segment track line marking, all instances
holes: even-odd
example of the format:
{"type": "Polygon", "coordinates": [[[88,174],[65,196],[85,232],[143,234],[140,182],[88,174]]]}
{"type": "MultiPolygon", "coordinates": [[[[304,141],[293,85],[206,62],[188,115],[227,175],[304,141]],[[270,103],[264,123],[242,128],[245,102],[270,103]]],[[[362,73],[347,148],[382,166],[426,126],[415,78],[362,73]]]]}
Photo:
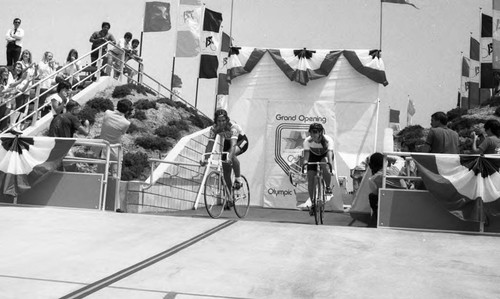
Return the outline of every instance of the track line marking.
{"type": "Polygon", "coordinates": [[[229,220],[221,224],[194,237],[176,245],[162,252],[142,261],[102,279],[88,285],[64,296],[60,299],[70,299],[83,298],[124,278],[133,274],[158,262],[192,245],[227,227],[237,222],[236,220],[229,220]]]}

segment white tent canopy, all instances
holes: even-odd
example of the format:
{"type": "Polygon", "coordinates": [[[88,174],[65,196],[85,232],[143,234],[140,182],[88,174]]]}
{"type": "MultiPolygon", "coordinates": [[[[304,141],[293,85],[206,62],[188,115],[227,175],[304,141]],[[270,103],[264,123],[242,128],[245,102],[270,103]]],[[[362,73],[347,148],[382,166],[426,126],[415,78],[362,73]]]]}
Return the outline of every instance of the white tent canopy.
{"type": "Polygon", "coordinates": [[[309,125],[314,122],[321,122],[329,135],[333,137],[335,144],[335,162],[338,175],[348,177],[350,170],[375,151],[376,141],[378,106],[378,94],[380,84],[387,84],[382,60],[368,50],[351,51],[333,50],[317,50],[308,52],[288,49],[270,50],[250,48],[239,48],[229,57],[228,76],[232,79],[227,107],[230,117],[242,126],[249,139],[249,150],[240,157],[242,172],[250,182],[252,198],[251,204],[266,207],[295,208],[298,200],[306,193],[306,186],[293,186],[290,182],[288,176],[290,169],[299,166],[303,140],[306,136],[309,125]]]}

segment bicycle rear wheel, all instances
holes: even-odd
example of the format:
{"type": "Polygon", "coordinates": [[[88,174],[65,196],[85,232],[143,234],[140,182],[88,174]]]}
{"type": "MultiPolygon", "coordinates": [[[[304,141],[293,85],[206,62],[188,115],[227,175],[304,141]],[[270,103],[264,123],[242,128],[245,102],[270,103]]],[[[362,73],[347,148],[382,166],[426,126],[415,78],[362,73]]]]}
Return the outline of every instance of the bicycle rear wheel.
{"type": "Polygon", "coordinates": [[[223,182],[223,176],[218,171],[213,171],[208,174],[205,184],[204,193],[204,197],[205,207],[209,215],[213,218],[219,218],[223,212],[225,204],[227,199],[225,186],[223,182]]]}
{"type": "Polygon", "coordinates": [[[238,190],[233,188],[233,198],[234,208],[236,215],[240,218],[244,218],[247,214],[249,209],[250,199],[250,194],[249,185],[247,180],[242,174],[241,179],[241,186],[238,190]]]}

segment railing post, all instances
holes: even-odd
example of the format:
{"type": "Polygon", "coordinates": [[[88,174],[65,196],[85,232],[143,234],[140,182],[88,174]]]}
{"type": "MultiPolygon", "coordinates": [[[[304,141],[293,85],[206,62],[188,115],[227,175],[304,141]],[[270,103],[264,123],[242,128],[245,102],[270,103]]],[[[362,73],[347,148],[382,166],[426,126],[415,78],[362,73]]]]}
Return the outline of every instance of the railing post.
{"type": "Polygon", "coordinates": [[[138,70],[138,82],[139,84],[143,84],[143,64],[141,63],[139,63],[138,70]]]}
{"type": "Polygon", "coordinates": [[[102,54],[103,50],[102,49],[104,48],[100,48],[99,51],[99,53],[97,61],[97,68],[96,73],[97,71],[96,78],[98,81],[100,78],[101,69],[102,65],[102,54]]]}
{"type": "Polygon", "coordinates": [[[40,85],[37,85],[34,100],[34,104],[32,120],[31,126],[35,126],[38,119],[39,111],[38,112],[39,106],[40,89],[40,85]]]}

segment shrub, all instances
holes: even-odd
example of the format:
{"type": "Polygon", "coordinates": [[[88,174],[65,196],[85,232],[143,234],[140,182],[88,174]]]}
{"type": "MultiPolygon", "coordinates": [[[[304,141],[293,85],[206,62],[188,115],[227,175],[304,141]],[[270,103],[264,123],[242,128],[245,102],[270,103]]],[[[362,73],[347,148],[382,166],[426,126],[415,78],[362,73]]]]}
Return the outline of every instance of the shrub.
{"type": "Polygon", "coordinates": [[[481,104],[482,107],[487,106],[493,107],[500,106],[500,96],[494,96],[482,103],[481,104]]]}
{"type": "Polygon", "coordinates": [[[114,90],[113,89],[112,97],[115,98],[122,98],[132,94],[132,90],[129,85],[129,84],[125,85],[116,86],[114,90]]]}
{"type": "Polygon", "coordinates": [[[189,119],[193,125],[202,129],[207,127],[213,124],[213,121],[210,119],[204,116],[202,116],[196,113],[196,114],[190,116],[189,119]]]}
{"type": "Polygon", "coordinates": [[[473,126],[482,123],[483,123],[487,120],[482,119],[472,118],[467,118],[459,117],[455,119],[450,123],[448,125],[451,129],[456,131],[458,132],[462,131],[466,129],[470,129],[473,126]]]}
{"type": "Polygon", "coordinates": [[[500,117],[500,107],[496,108],[496,109],[494,113],[495,116],[500,117]]]}
{"type": "Polygon", "coordinates": [[[85,105],[97,110],[98,111],[103,112],[107,110],[114,110],[114,106],[112,101],[110,99],[98,97],[96,98],[94,98],[88,101],[85,105]]]}
{"type": "Polygon", "coordinates": [[[142,121],[147,119],[147,116],[144,110],[135,110],[134,115],[133,113],[132,118],[134,118],[138,120],[142,121]]]}
{"type": "Polygon", "coordinates": [[[139,100],[134,103],[134,107],[135,109],[144,110],[153,109],[157,109],[155,101],[150,101],[147,99],[142,99],[140,100],[139,100]]]}
{"type": "Polygon", "coordinates": [[[449,122],[463,115],[467,114],[467,109],[458,107],[451,110],[446,113],[448,119],[448,123],[449,122]]]}
{"type": "Polygon", "coordinates": [[[398,138],[402,141],[400,142],[403,143],[407,146],[409,151],[413,152],[416,150],[416,146],[417,146],[423,143],[424,131],[423,127],[419,125],[416,125],[412,126],[408,126],[406,127],[397,134],[398,138]]]}
{"type": "Polygon", "coordinates": [[[172,126],[176,128],[180,131],[180,130],[189,131],[189,124],[184,120],[171,120],[173,121],[169,121],[168,124],[170,126],[172,126]]]}
{"type": "Polygon", "coordinates": [[[93,125],[95,122],[95,116],[98,112],[96,109],[92,108],[89,106],[85,105],[80,111],[79,115],[79,119],[83,121],[88,120],[90,125],[93,125]]]}
{"type": "Polygon", "coordinates": [[[141,176],[149,167],[148,157],[146,153],[138,152],[132,152],[130,153],[125,153],[123,159],[122,167],[121,180],[127,181],[135,179],[142,177],[141,176]]]}
{"type": "Polygon", "coordinates": [[[168,151],[172,146],[172,143],[169,142],[163,138],[162,138],[155,136],[146,136],[144,137],[140,137],[136,138],[135,143],[135,144],[144,148],[145,149],[164,151],[168,151]]]}
{"type": "Polygon", "coordinates": [[[176,104],[174,103],[176,102],[169,98],[161,98],[157,100],[157,103],[166,104],[172,107],[175,107],[176,104]]]}
{"type": "Polygon", "coordinates": [[[131,134],[135,132],[146,132],[147,130],[146,128],[140,127],[135,124],[132,121],[129,127],[126,132],[127,134],[131,134]]]}
{"type": "Polygon", "coordinates": [[[154,133],[160,137],[167,137],[172,138],[177,140],[178,139],[181,137],[180,131],[174,126],[168,126],[162,125],[156,129],[154,133]]]}

